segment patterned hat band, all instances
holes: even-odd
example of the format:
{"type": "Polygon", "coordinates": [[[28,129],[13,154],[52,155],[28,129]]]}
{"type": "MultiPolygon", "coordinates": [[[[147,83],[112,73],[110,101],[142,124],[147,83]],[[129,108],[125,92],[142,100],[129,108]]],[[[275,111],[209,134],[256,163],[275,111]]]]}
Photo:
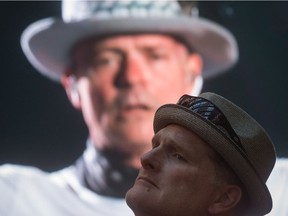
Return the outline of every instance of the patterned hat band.
{"type": "Polygon", "coordinates": [[[211,102],[203,98],[199,97],[195,97],[188,95],[184,95],[178,100],[177,104],[186,108],[212,123],[217,128],[227,137],[233,141],[244,153],[246,151],[245,150],[242,145],[240,140],[236,133],[225,116],[218,107],[211,102]]]}
{"type": "MultiPolygon", "coordinates": [[[[163,0],[159,1],[151,0],[145,0],[139,1],[135,0],[101,1],[93,1],[89,0],[79,1],[64,0],[62,7],[62,17],[65,22],[77,21],[92,17],[96,19],[101,19],[122,18],[133,17],[137,18],[146,17],[172,17],[184,15],[182,9],[179,3],[175,0],[163,0]]],[[[191,13],[195,15],[199,13],[191,13]]]]}

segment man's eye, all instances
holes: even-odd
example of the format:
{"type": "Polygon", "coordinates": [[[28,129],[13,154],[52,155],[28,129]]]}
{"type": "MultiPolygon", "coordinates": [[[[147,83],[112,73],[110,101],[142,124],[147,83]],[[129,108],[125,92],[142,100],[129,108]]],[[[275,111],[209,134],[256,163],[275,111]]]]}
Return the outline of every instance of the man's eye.
{"type": "Polygon", "coordinates": [[[160,145],[159,144],[158,142],[153,143],[155,142],[152,142],[152,149],[156,148],[160,145]]]}
{"type": "Polygon", "coordinates": [[[174,157],[178,160],[185,161],[187,161],[183,156],[178,153],[174,153],[173,156],[174,157]]]}
{"type": "Polygon", "coordinates": [[[160,53],[150,53],[149,56],[150,59],[153,60],[160,60],[164,58],[165,57],[164,54],[160,53]]]}
{"type": "Polygon", "coordinates": [[[95,56],[92,61],[92,64],[94,68],[99,68],[99,69],[103,68],[104,69],[108,67],[116,67],[120,64],[121,58],[121,56],[115,53],[111,52],[103,52],[105,53],[101,53],[95,56]]]}
{"type": "Polygon", "coordinates": [[[114,61],[112,59],[106,58],[98,58],[93,61],[93,66],[96,67],[102,67],[112,65],[114,61]]]}

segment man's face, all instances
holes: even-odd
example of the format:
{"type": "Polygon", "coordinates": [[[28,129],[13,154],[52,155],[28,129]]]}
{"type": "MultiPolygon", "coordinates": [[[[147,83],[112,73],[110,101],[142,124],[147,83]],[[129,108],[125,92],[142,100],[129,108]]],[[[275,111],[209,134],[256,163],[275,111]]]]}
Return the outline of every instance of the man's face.
{"type": "Polygon", "coordinates": [[[153,137],[152,144],[152,150],[143,155],[141,159],[142,167],[136,180],[134,186],[130,189],[126,195],[126,202],[136,215],[165,216],[208,215],[208,209],[212,202],[216,191],[216,180],[215,167],[211,159],[213,151],[206,143],[195,134],[183,127],[173,124],[166,127],[161,130],[153,137]]]}
{"type": "Polygon", "coordinates": [[[164,35],[135,35],[117,36],[102,40],[88,40],[77,47],[74,53],[74,61],[76,65],[77,87],[80,98],[80,107],[82,111],[91,136],[98,146],[98,148],[115,148],[135,158],[135,166],[140,166],[139,157],[150,148],[150,142],[153,135],[152,124],[153,117],[156,110],[159,106],[165,103],[175,103],[180,96],[191,91],[193,84],[193,77],[201,72],[201,60],[199,56],[195,54],[189,54],[185,46],[172,38],[164,35]]]}

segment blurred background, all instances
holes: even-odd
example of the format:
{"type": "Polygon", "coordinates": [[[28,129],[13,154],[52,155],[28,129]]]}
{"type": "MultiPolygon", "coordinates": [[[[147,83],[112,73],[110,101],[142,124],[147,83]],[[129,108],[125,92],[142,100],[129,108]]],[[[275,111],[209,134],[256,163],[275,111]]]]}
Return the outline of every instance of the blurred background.
{"type": "MultiPolygon", "coordinates": [[[[52,171],[68,165],[78,158],[84,149],[84,145],[87,134],[87,129],[80,113],[73,109],[67,99],[64,91],[60,85],[49,80],[41,75],[30,65],[22,52],[19,41],[21,33],[28,25],[37,20],[52,16],[61,17],[61,1],[33,1],[29,2],[21,1],[0,1],[0,68],[1,72],[0,87],[0,164],[7,163],[14,163],[35,166],[48,171],[52,171]]],[[[214,1],[202,1],[197,3],[201,16],[211,19],[227,27],[237,38],[240,50],[240,60],[236,66],[220,76],[205,81],[203,91],[212,91],[220,94],[235,102],[249,113],[265,127],[275,144],[278,156],[283,157],[288,157],[288,98],[287,94],[288,86],[288,17],[287,13],[288,1],[272,2],[226,1],[222,2],[214,1]]]]}

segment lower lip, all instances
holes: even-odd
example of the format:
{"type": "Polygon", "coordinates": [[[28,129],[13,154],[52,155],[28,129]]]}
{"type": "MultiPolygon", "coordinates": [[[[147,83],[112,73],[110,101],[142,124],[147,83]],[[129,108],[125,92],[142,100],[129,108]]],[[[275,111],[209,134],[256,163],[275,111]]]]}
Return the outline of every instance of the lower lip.
{"type": "Polygon", "coordinates": [[[148,181],[144,179],[141,178],[136,181],[139,182],[145,185],[151,186],[152,185],[154,187],[156,187],[154,184],[149,181],[148,181]]]}
{"type": "Polygon", "coordinates": [[[139,108],[134,108],[132,109],[125,109],[120,111],[120,115],[122,116],[131,115],[140,115],[147,114],[148,112],[148,110],[139,108]]]}

